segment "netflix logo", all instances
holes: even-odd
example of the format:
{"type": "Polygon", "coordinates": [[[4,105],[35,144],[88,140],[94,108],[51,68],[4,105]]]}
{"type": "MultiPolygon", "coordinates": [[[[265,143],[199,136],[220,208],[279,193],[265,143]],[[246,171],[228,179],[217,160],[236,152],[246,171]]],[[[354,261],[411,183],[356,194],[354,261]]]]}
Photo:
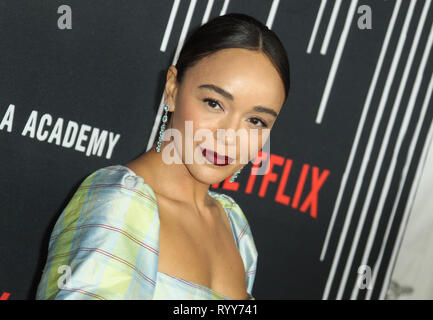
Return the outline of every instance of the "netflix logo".
{"type": "Polygon", "coordinates": [[[8,300],[8,299],[10,295],[11,294],[7,292],[3,292],[1,296],[0,295],[0,300],[8,300]]]}
{"type": "MultiPolygon", "coordinates": [[[[259,184],[258,192],[258,196],[262,198],[266,196],[269,184],[273,183],[278,185],[274,198],[274,201],[286,206],[289,206],[304,213],[308,211],[312,218],[317,218],[318,212],[318,195],[330,173],[330,170],[321,170],[318,167],[307,164],[303,164],[302,169],[298,172],[292,172],[293,162],[294,160],[262,151],[253,160],[253,165],[244,190],[245,194],[251,194],[255,186],[259,184]],[[293,194],[286,194],[286,188],[290,178],[296,180],[296,186],[293,194]],[[267,166],[264,175],[257,174],[259,168],[263,163],[267,166]],[[310,179],[310,187],[308,191],[306,188],[307,179],[310,179]]],[[[230,182],[228,177],[221,183],[211,185],[212,188],[221,188],[225,190],[239,191],[241,187],[240,182],[230,182]]]]}

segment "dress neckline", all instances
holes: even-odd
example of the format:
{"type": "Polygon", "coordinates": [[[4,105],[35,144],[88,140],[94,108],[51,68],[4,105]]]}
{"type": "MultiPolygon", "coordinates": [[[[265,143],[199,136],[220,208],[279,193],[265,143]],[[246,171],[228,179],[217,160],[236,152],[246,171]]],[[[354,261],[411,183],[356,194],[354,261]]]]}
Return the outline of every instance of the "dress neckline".
{"type": "MultiPolygon", "coordinates": [[[[230,209],[223,201],[219,201],[218,197],[222,197],[224,196],[215,192],[208,189],[208,194],[218,201],[222,206],[229,220],[231,228],[235,243],[241,256],[243,263],[244,259],[241,253],[237,239],[234,226],[233,225],[233,221],[230,213],[230,209]]],[[[206,286],[178,277],[161,272],[157,270],[157,274],[161,275],[167,278],[172,278],[178,281],[189,284],[194,286],[198,289],[209,291],[228,300],[232,300],[224,295],[206,286]]],[[[140,179],[142,183],[146,184],[151,192],[151,195],[155,202],[157,210],[157,219],[160,224],[159,212],[159,208],[158,203],[155,192],[151,186],[145,182],[143,178],[135,173],[132,169],[121,164],[115,165],[115,166],[128,171],[132,175],[140,179]]],[[[158,237],[158,253],[159,251],[159,236],[158,237]]],[[[159,234],[159,229],[157,233],[159,234]]]]}
{"type": "Polygon", "coordinates": [[[206,292],[210,292],[212,294],[227,300],[232,300],[232,299],[208,287],[182,278],[178,277],[159,271],[157,271],[157,276],[161,277],[161,276],[167,279],[181,282],[182,284],[187,285],[206,292]]]}

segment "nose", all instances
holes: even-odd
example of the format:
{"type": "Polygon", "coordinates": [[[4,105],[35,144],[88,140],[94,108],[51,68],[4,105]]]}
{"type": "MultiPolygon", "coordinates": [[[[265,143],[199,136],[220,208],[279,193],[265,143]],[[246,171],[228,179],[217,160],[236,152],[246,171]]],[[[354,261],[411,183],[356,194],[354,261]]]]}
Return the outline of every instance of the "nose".
{"type": "Polygon", "coordinates": [[[220,125],[216,130],[215,132],[216,136],[216,140],[220,146],[221,145],[228,146],[235,145],[236,143],[237,134],[238,126],[239,121],[232,117],[232,118],[228,120],[223,124],[225,125],[220,125]]]}

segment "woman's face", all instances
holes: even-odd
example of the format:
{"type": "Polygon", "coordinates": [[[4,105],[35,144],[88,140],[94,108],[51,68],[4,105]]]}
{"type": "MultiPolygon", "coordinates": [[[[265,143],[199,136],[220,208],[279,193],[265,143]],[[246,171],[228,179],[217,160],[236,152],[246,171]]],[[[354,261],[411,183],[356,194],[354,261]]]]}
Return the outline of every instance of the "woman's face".
{"type": "Polygon", "coordinates": [[[171,127],[181,133],[182,143],[174,139],[174,148],[191,175],[204,184],[213,184],[222,181],[253,159],[266,141],[284,102],[285,94],[284,85],[277,71],[265,54],[261,52],[235,48],[218,51],[200,60],[187,70],[180,85],[175,79],[177,69],[171,65],[167,76],[166,93],[166,101],[170,101],[174,106],[171,127]],[[184,128],[187,122],[192,130],[184,128]]]}

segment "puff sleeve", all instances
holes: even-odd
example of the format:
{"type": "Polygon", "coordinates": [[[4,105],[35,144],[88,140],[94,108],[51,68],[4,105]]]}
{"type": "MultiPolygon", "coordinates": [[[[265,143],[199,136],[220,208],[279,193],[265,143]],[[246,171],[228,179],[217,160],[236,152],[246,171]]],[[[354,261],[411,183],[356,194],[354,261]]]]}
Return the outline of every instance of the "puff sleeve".
{"type": "Polygon", "coordinates": [[[114,166],[96,170],[83,181],[58,219],[52,232],[49,242],[47,259],[37,291],[36,299],[88,299],[97,300],[120,299],[152,299],[156,281],[158,258],[159,220],[157,214],[157,201],[152,189],[138,177],[125,170],[114,166]]]}

